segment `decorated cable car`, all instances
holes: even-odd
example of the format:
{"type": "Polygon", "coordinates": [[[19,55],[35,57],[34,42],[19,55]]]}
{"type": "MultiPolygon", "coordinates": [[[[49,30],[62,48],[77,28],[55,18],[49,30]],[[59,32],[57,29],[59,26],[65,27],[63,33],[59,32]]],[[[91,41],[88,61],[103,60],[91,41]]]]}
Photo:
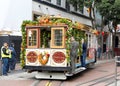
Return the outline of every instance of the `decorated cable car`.
{"type": "Polygon", "coordinates": [[[97,40],[96,35],[94,30],[92,30],[90,26],[85,25],[78,22],[73,23],[70,19],[60,17],[50,16],[44,16],[40,18],[39,17],[38,21],[25,21],[23,22],[21,32],[22,30],[22,35],[21,54],[21,63],[24,69],[26,69],[30,71],[36,71],[39,73],[35,75],[36,78],[41,79],[63,79],[63,80],[67,79],[68,76],[72,76],[84,70],[86,69],[82,69],[81,57],[82,53],[82,44],[81,40],[84,39],[88,40],[87,41],[87,55],[85,61],[86,68],[93,66],[96,61],[96,54],[97,40]],[[79,44],[77,52],[77,56],[74,63],[75,67],[74,71],[72,74],[68,73],[72,70],[70,57],[70,39],[72,35],[79,44]]]}

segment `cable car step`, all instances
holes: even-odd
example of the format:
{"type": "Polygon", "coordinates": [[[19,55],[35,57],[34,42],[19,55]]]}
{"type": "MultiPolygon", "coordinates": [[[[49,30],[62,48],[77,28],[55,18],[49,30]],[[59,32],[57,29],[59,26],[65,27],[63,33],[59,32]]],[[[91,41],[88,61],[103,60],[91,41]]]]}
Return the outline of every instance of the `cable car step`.
{"type": "Polygon", "coordinates": [[[38,72],[37,76],[36,74],[35,77],[35,78],[40,79],[53,79],[66,80],[67,78],[64,73],[57,73],[53,72],[55,73],[49,72],[38,72]]]}
{"type": "Polygon", "coordinates": [[[85,67],[81,67],[76,69],[75,70],[74,74],[76,74],[85,70],[87,69],[85,67]]]}

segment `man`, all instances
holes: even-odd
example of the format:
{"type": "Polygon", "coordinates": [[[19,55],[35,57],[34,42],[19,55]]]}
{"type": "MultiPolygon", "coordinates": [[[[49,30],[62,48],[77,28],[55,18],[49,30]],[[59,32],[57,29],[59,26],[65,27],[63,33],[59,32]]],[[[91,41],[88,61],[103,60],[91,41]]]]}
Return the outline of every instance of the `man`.
{"type": "Polygon", "coordinates": [[[10,70],[14,70],[15,69],[16,61],[16,52],[14,48],[14,44],[12,42],[9,48],[11,51],[11,58],[9,60],[9,66],[10,70]]]}
{"type": "Polygon", "coordinates": [[[98,45],[97,54],[98,59],[100,60],[101,58],[101,54],[102,50],[100,46],[101,45],[98,45]]]}
{"type": "Polygon", "coordinates": [[[85,68],[86,64],[85,61],[86,63],[87,51],[87,43],[83,38],[82,41],[82,51],[81,62],[82,66],[81,69],[87,69],[85,68]]]}
{"type": "Polygon", "coordinates": [[[8,43],[5,42],[2,47],[1,50],[1,54],[3,65],[2,69],[3,71],[3,75],[6,76],[7,76],[8,68],[8,59],[9,61],[11,51],[10,51],[8,47],[8,43]]]}
{"type": "Polygon", "coordinates": [[[77,58],[77,52],[79,45],[80,44],[76,41],[75,41],[74,37],[71,37],[70,52],[70,56],[71,64],[72,68],[71,73],[74,73],[75,69],[75,58],[77,58]]]}

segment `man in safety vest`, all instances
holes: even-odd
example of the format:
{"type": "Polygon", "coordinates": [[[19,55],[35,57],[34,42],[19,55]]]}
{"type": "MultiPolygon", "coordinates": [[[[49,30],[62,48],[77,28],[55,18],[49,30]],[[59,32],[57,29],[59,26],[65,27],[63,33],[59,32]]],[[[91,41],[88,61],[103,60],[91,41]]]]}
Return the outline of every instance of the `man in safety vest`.
{"type": "Polygon", "coordinates": [[[1,49],[1,54],[3,65],[2,69],[4,77],[5,76],[7,76],[8,68],[8,61],[11,56],[11,52],[8,47],[8,43],[5,42],[1,49]]]}

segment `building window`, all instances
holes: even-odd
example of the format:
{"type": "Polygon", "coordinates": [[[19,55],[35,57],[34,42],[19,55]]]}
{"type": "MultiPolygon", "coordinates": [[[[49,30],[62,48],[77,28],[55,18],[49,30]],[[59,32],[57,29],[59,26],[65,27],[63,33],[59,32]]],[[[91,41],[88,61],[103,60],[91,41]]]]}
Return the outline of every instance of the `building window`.
{"type": "Polygon", "coordinates": [[[45,1],[51,2],[51,0],[47,0],[45,1]]]}
{"type": "Polygon", "coordinates": [[[43,16],[38,14],[33,14],[33,20],[36,21],[39,19],[37,18],[43,16]]]}
{"type": "Polygon", "coordinates": [[[60,6],[61,6],[61,0],[57,0],[56,4],[60,6]]]}

